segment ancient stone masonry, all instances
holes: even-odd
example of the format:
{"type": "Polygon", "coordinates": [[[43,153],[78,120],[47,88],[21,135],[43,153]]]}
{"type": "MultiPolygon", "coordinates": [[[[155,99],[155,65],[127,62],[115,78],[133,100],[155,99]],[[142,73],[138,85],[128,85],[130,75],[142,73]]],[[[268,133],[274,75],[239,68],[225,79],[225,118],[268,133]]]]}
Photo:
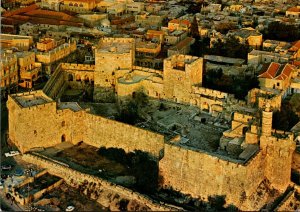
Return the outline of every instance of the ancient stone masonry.
{"type": "Polygon", "coordinates": [[[96,65],[95,74],[95,81],[94,100],[99,101],[111,101],[111,98],[114,98],[114,88],[116,84],[116,77],[117,73],[121,70],[131,70],[134,63],[135,54],[134,50],[135,48],[135,44],[134,39],[120,39],[102,38],[99,43],[99,47],[96,51],[96,57],[95,61],[96,65]]]}
{"type": "Polygon", "coordinates": [[[165,157],[159,162],[160,173],[163,178],[164,186],[169,187],[187,194],[190,194],[194,197],[204,198],[206,201],[208,196],[219,195],[226,195],[226,201],[234,204],[242,210],[255,210],[259,209],[247,208],[240,199],[244,192],[246,192],[246,197],[251,195],[264,178],[263,167],[263,155],[259,152],[248,164],[243,164],[237,161],[228,161],[215,155],[211,155],[205,152],[200,152],[196,150],[184,148],[174,144],[166,143],[165,146],[165,157]]]}
{"type": "Polygon", "coordinates": [[[72,181],[79,183],[86,181],[89,183],[95,183],[99,191],[102,190],[106,190],[111,191],[120,195],[125,199],[135,200],[155,211],[171,211],[178,210],[178,208],[171,207],[163,204],[157,203],[148,198],[148,197],[118,185],[116,185],[103,179],[90,175],[79,172],[61,164],[47,160],[36,155],[30,154],[24,154],[22,159],[28,162],[35,164],[43,168],[45,168],[52,174],[62,178],[69,184],[72,184],[72,181]]]}
{"type": "MultiPolygon", "coordinates": [[[[291,169],[298,170],[299,153],[295,153],[296,144],[292,133],[272,130],[272,113],[280,108],[284,93],[280,91],[271,93],[266,90],[253,89],[248,96],[248,102],[239,101],[230,94],[202,87],[203,58],[184,55],[174,55],[164,60],[164,71],[133,66],[135,55],[135,44],[133,39],[119,38],[104,38],[99,41],[99,46],[96,50],[96,65],[71,64],[63,63],[59,65],[43,89],[38,91],[14,94],[8,97],[7,105],[9,113],[9,139],[24,153],[35,147],[50,147],[66,141],[77,145],[80,141],[98,148],[105,147],[121,148],[128,152],[139,150],[147,153],[158,161],[160,174],[163,180],[162,185],[198,198],[207,199],[213,195],[226,195],[226,203],[235,205],[242,210],[259,210],[266,202],[253,203],[248,199],[257,196],[261,185],[266,185],[279,192],[283,192],[291,183],[291,169]],[[198,110],[192,118],[188,116],[187,121],[192,122],[197,114],[200,123],[190,123],[205,128],[209,125],[213,127],[217,126],[215,120],[222,115],[227,122],[220,123],[226,125],[231,121],[231,127],[222,128],[222,137],[217,138],[218,149],[208,152],[194,146],[186,145],[189,134],[198,133],[200,128],[193,128],[193,132],[184,131],[185,136],[180,136],[169,138],[171,134],[162,134],[133,126],[90,113],[90,109],[83,109],[75,102],[61,102],[57,101],[67,87],[81,88],[86,85],[94,88],[93,96],[95,101],[104,102],[111,102],[116,98],[121,102],[125,98],[132,98],[137,90],[142,88],[148,96],[157,99],[162,99],[184,107],[192,105],[197,107],[189,107],[198,110]],[[214,115],[208,125],[201,123],[205,119],[199,116],[214,115]],[[205,113],[199,114],[200,109],[205,113]]],[[[30,162],[37,163],[44,167],[50,167],[51,172],[59,176],[68,175],[89,180],[93,182],[94,178],[57,165],[51,164],[34,156],[25,154],[24,158],[30,162]]],[[[180,111],[173,110],[173,115],[180,117],[180,111]]],[[[196,143],[205,142],[197,138],[191,138],[196,143]]],[[[174,120],[169,123],[166,119],[166,126],[173,124],[174,120]]],[[[161,208],[152,206],[159,211],[161,208]]]]}
{"type": "Polygon", "coordinates": [[[18,94],[10,96],[7,104],[10,112],[10,119],[9,123],[10,137],[22,152],[26,152],[32,148],[41,146],[48,147],[67,141],[75,144],[83,141],[88,144],[97,147],[114,147],[121,148],[128,152],[130,151],[139,150],[151,153],[154,157],[158,158],[160,152],[163,148],[164,136],[149,131],[91,114],[87,111],[83,110],[75,103],[58,103],[52,100],[41,91],[36,91],[38,92],[18,94]]]}

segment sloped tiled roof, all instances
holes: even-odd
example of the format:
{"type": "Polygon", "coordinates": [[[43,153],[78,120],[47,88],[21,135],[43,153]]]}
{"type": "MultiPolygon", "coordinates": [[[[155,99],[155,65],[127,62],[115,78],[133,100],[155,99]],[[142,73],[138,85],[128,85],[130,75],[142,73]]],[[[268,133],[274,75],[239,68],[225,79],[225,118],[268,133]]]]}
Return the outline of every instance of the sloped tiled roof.
{"type": "Polygon", "coordinates": [[[273,62],[267,66],[264,66],[262,70],[262,72],[258,77],[262,78],[275,79],[280,80],[284,80],[290,76],[292,72],[295,68],[293,65],[289,64],[282,65],[278,63],[273,62]]]}
{"type": "Polygon", "coordinates": [[[290,47],[289,51],[298,51],[300,48],[300,40],[299,40],[294,43],[293,44],[291,48],[290,47]]]}

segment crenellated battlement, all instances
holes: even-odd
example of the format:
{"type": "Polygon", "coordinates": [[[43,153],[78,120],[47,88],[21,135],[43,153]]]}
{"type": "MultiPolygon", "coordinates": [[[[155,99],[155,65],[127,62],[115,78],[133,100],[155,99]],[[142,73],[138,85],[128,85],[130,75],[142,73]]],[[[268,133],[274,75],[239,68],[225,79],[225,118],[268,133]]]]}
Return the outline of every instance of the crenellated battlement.
{"type": "Polygon", "coordinates": [[[101,38],[99,42],[100,43],[134,43],[135,41],[135,39],[131,38],[117,38],[103,37],[105,38],[101,38]]]}
{"type": "Polygon", "coordinates": [[[87,70],[91,71],[95,71],[95,65],[83,64],[67,63],[62,63],[61,66],[62,69],[66,70],[70,69],[72,70],[83,71],[87,71],[87,70]]]}
{"type": "Polygon", "coordinates": [[[221,99],[225,99],[231,95],[232,94],[230,94],[223,92],[215,90],[214,90],[207,88],[195,86],[194,87],[193,85],[192,90],[193,93],[207,96],[215,97],[221,99]]]}

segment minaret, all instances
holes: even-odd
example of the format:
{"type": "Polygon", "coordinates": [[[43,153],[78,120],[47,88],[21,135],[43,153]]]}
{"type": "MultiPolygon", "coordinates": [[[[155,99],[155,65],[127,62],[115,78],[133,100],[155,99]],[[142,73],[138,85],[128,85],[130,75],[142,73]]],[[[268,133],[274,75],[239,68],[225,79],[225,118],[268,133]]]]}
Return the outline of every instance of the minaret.
{"type": "Polygon", "coordinates": [[[266,103],[266,105],[265,109],[262,113],[262,135],[267,136],[271,136],[272,128],[272,116],[273,114],[270,108],[270,104],[268,103],[266,103]]]}

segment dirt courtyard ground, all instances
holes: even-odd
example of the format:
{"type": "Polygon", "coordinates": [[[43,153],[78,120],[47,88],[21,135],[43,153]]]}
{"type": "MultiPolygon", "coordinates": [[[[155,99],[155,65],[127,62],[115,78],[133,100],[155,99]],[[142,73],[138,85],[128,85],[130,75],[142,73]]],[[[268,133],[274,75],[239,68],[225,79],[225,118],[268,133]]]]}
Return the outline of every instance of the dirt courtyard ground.
{"type": "Polygon", "coordinates": [[[73,206],[75,207],[74,211],[103,211],[106,209],[105,208],[95,201],[91,200],[86,196],[82,194],[76,189],[71,187],[65,183],[61,184],[58,188],[53,190],[47,194],[41,199],[35,202],[34,205],[47,211],[65,211],[68,206],[73,206]]]}

